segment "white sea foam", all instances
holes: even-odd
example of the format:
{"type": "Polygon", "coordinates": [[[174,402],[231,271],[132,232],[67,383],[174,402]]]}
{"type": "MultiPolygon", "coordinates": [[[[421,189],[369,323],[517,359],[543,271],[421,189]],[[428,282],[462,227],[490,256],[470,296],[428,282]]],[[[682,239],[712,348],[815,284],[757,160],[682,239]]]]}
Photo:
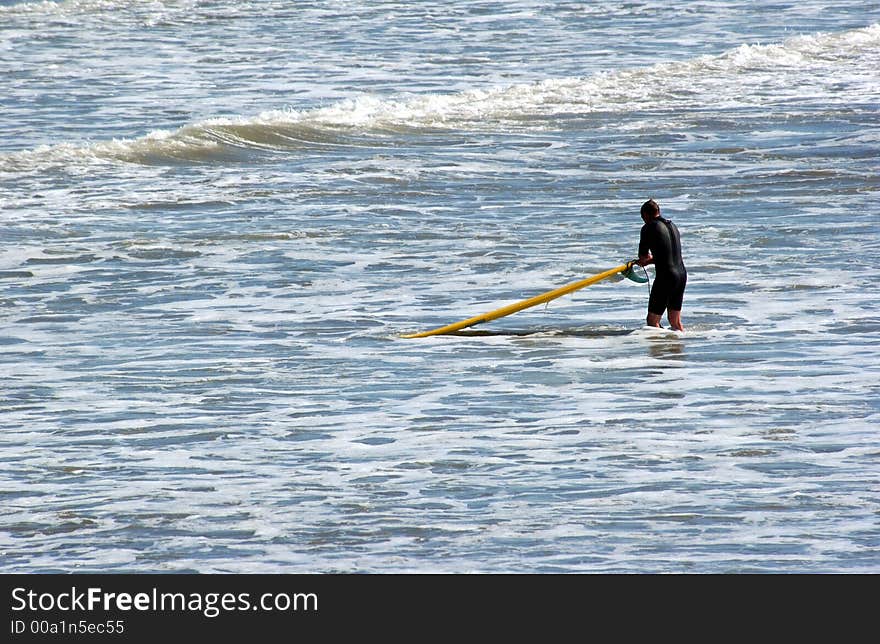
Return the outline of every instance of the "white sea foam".
{"type": "MultiPolygon", "coordinates": [[[[238,151],[285,151],[329,145],[385,145],[384,138],[406,133],[427,133],[434,129],[479,131],[515,128],[558,128],[566,119],[598,112],[636,112],[648,103],[655,110],[674,111],[692,106],[722,105],[727,108],[760,105],[785,98],[779,87],[797,88],[797,95],[808,97],[812,87],[830,77],[837,86],[852,82],[850,93],[870,101],[865,91],[880,95],[874,72],[880,61],[880,24],[843,33],[796,36],[780,44],[744,45],[717,56],[702,56],[690,61],[658,64],[650,67],[602,73],[592,77],[548,79],[533,83],[477,89],[451,94],[432,94],[394,98],[361,96],[318,108],[270,110],[253,117],[214,118],[173,130],[158,130],[140,138],[98,142],[84,146],[68,143],[0,155],[0,171],[25,171],[47,165],[112,161],[139,163],[200,162],[235,158],[238,151]],[[765,86],[774,88],[771,96],[761,88],[765,86]],[[799,74],[796,83],[789,76],[799,74]]],[[[850,100],[841,87],[838,101],[850,100]]]]}

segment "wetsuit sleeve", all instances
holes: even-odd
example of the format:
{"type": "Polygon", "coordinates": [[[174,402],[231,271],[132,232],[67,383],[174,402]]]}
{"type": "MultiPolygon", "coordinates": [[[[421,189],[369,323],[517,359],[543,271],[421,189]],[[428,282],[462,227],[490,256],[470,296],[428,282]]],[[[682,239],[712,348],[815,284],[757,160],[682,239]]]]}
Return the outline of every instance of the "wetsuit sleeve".
{"type": "Polygon", "coordinates": [[[647,233],[647,226],[642,226],[640,233],[640,239],[638,249],[638,256],[641,257],[649,254],[651,245],[649,239],[648,240],[649,235],[647,233]]]}

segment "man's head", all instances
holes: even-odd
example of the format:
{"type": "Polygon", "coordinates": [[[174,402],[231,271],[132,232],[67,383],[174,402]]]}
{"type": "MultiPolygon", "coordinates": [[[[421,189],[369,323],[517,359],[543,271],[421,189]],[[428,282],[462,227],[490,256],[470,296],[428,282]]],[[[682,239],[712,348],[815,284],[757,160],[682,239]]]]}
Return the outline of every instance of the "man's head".
{"type": "Polygon", "coordinates": [[[641,206],[641,214],[642,218],[646,223],[654,219],[660,215],[660,208],[658,203],[652,199],[650,199],[641,206]]]}

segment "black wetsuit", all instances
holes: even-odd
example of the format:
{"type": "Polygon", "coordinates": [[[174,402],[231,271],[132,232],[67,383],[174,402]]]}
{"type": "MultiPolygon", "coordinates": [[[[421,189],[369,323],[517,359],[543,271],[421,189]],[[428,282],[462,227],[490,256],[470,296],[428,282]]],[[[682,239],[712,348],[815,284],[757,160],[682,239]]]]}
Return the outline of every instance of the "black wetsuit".
{"type": "Polygon", "coordinates": [[[682,259],[680,236],[678,229],[671,221],[661,216],[644,225],[641,230],[639,246],[639,256],[647,255],[649,251],[654,258],[656,277],[651,289],[648,308],[649,312],[661,316],[666,309],[681,311],[687,279],[687,272],[682,259]]]}

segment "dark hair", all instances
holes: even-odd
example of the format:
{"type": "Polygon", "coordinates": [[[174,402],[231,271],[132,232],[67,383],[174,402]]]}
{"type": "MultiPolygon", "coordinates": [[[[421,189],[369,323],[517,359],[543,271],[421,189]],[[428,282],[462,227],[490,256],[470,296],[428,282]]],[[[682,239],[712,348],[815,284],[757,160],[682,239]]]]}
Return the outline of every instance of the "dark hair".
{"type": "Polygon", "coordinates": [[[652,218],[657,216],[660,212],[660,208],[658,203],[652,199],[650,199],[641,206],[641,216],[647,216],[652,218]]]}

